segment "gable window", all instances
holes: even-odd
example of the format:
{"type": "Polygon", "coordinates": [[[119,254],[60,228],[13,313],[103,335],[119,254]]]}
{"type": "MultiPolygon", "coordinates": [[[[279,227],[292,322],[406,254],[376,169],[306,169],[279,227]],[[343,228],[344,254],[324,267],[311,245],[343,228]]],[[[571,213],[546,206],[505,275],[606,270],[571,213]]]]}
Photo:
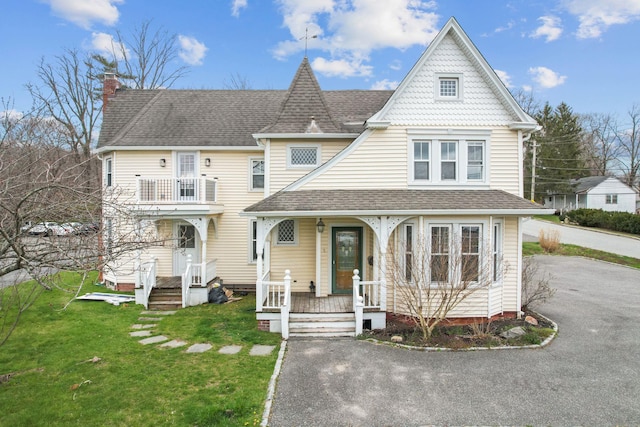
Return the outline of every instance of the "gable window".
{"type": "Polygon", "coordinates": [[[462,100],[463,84],[463,75],[460,73],[436,73],[434,81],[434,97],[436,100],[449,101],[457,101],[462,100]]]}
{"type": "Polygon", "coordinates": [[[618,203],[618,199],[617,194],[607,194],[606,197],[605,203],[608,204],[616,204],[618,203]]]}
{"type": "Polygon", "coordinates": [[[440,97],[446,97],[451,98],[449,97],[458,98],[458,78],[439,78],[439,87],[440,97]]]}
{"type": "Polygon", "coordinates": [[[108,157],[104,159],[104,172],[105,186],[110,188],[113,184],[113,171],[112,158],[108,157]]]}
{"type": "Polygon", "coordinates": [[[467,180],[484,180],[484,141],[469,141],[467,144],[467,180]]]}
{"type": "Polygon", "coordinates": [[[277,245],[292,245],[296,243],[296,229],[294,220],[284,220],[278,224],[277,235],[277,245]]]}
{"type": "Polygon", "coordinates": [[[311,167],[315,167],[319,165],[320,151],[319,146],[315,145],[309,146],[288,146],[288,166],[302,168],[311,167]]]}
{"type": "Polygon", "coordinates": [[[441,180],[456,180],[457,158],[457,142],[449,141],[441,142],[441,180]]]}
{"type": "Polygon", "coordinates": [[[414,180],[430,180],[430,141],[415,141],[414,144],[414,180]]]}
{"type": "Polygon", "coordinates": [[[264,189],[265,170],[264,159],[251,159],[251,183],[250,190],[259,190],[264,189]]]}

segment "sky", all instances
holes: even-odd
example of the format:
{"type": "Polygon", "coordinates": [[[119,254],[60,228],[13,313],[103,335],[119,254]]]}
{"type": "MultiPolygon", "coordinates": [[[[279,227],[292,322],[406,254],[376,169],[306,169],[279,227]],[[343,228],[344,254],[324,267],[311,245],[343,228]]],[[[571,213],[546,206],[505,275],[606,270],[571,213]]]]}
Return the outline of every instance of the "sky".
{"type": "Polygon", "coordinates": [[[106,54],[116,32],[128,36],[148,20],[152,29],[161,28],[176,36],[180,51],[175,66],[189,66],[189,73],[171,87],[178,89],[221,89],[229,86],[234,79],[244,80],[252,89],[287,89],[306,53],[322,89],[395,89],[446,21],[453,15],[509,89],[530,92],[537,101],[555,106],[564,101],[577,113],[609,113],[623,119],[634,104],[640,104],[640,0],[181,0],[4,0],[1,5],[0,32],[0,98],[18,111],[27,111],[32,103],[24,85],[28,83],[38,84],[37,68],[41,61],[52,64],[67,49],[106,54]]]}

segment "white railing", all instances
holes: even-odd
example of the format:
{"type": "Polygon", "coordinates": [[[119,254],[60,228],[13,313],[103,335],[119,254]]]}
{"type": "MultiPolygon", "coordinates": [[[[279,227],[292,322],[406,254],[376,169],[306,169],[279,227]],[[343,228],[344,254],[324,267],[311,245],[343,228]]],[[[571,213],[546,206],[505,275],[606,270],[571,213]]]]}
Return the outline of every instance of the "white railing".
{"type": "MultiPolygon", "coordinates": [[[[188,255],[185,270],[181,276],[182,300],[182,307],[184,308],[188,306],[190,295],[191,284],[194,279],[192,272],[193,268],[191,257],[191,255],[188,255]]],[[[200,280],[200,278],[197,279],[200,280]]]]}
{"type": "Polygon", "coordinates": [[[368,309],[383,310],[385,307],[384,300],[384,296],[382,293],[383,285],[383,281],[360,281],[359,270],[355,268],[353,278],[353,307],[356,318],[356,335],[360,335],[362,332],[364,309],[368,309]]]}
{"type": "Polygon", "coordinates": [[[270,279],[270,272],[268,269],[259,279],[256,284],[256,311],[261,312],[263,308],[263,304],[264,300],[263,296],[267,294],[267,290],[266,283],[268,283],[270,279]]]}
{"type": "Polygon", "coordinates": [[[142,264],[139,270],[141,286],[144,290],[143,295],[143,303],[146,309],[148,309],[148,303],[151,292],[154,287],[156,287],[156,273],[157,259],[152,255],[150,261],[142,264]]]}
{"type": "MultiPolygon", "coordinates": [[[[290,270],[286,270],[284,278],[282,282],[278,282],[265,280],[261,280],[263,290],[264,300],[262,304],[262,308],[269,309],[280,310],[281,316],[281,326],[282,336],[284,339],[288,339],[289,333],[289,317],[291,302],[291,281],[290,270]]],[[[263,278],[269,277],[266,274],[263,278]]]]}
{"type": "Polygon", "coordinates": [[[218,182],[217,178],[159,178],[145,177],[137,176],[136,193],[138,203],[145,204],[176,204],[185,203],[189,204],[212,203],[217,202],[218,182]]]}

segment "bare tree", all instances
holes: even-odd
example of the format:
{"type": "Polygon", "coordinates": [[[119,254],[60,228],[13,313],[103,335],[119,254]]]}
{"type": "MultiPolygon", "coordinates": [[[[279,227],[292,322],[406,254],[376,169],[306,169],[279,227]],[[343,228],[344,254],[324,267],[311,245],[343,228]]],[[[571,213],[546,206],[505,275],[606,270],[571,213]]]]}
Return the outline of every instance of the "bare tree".
{"type": "Polygon", "coordinates": [[[121,32],[117,31],[112,50],[112,63],[117,73],[124,79],[128,86],[137,89],[151,89],[171,87],[176,81],[187,74],[189,70],[187,66],[174,66],[179,55],[179,48],[177,42],[177,36],[160,27],[154,31],[151,28],[151,21],[146,21],[134,30],[129,37],[124,36],[121,32]]]}
{"type": "Polygon", "coordinates": [[[246,76],[243,76],[238,73],[234,73],[236,74],[231,74],[228,81],[225,79],[223,82],[223,88],[233,90],[248,90],[252,89],[251,83],[246,76]]]}
{"type": "MultiPolygon", "coordinates": [[[[481,243],[478,230],[465,229],[462,236],[449,236],[449,229],[443,227],[432,234],[430,245],[424,244],[425,239],[411,239],[400,244],[390,258],[391,265],[390,272],[402,305],[421,330],[425,341],[430,338],[435,328],[446,319],[466,300],[478,291],[486,290],[492,283],[495,278],[492,265],[500,266],[499,260],[494,260],[491,254],[481,248],[488,246],[481,243]]],[[[496,276],[503,273],[495,271],[496,276]]]]}
{"type": "Polygon", "coordinates": [[[640,106],[634,104],[628,112],[629,123],[623,125],[622,129],[619,129],[617,137],[620,148],[619,164],[620,168],[624,175],[624,180],[626,184],[632,187],[637,187],[637,182],[640,171],[640,106]]]}
{"type": "Polygon", "coordinates": [[[584,154],[587,167],[591,170],[592,174],[604,176],[612,173],[611,168],[619,158],[620,148],[617,137],[617,131],[618,125],[616,120],[611,114],[597,113],[592,113],[581,117],[583,133],[582,142],[583,148],[582,153],[584,154]]]}
{"type": "Polygon", "coordinates": [[[521,296],[521,310],[526,311],[534,306],[541,304],[551,299],[557,290],[550,286],[551,277],[548,273],[541,271],[539,266],[532,257],[524,257],[522,262],[521,281],[522,291],[521,296]]]}

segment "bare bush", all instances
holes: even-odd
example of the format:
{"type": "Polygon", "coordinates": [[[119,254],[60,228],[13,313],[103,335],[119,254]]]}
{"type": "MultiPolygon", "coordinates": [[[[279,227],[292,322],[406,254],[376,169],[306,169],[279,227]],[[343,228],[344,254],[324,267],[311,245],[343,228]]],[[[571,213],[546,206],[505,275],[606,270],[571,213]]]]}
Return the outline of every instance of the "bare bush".
{"type": "Polygon", "coordinates": [[[539,266],[532,257],[528,257],[523,258],[521,277],[522,288],[521,297],[521,310],[526,311],[532,307],[546,302],[555,295],[556,289],[550,286],[551,275],[545,272],[541,272],[539,266]]]}
{"type": "Polygon", "coordinates": [[[560,233],[556,230],[540,230],[539,235],[539,243],[542,249],[547,253],[551,253],[555,252],[559,249],[560,245],[560,233]]]}

